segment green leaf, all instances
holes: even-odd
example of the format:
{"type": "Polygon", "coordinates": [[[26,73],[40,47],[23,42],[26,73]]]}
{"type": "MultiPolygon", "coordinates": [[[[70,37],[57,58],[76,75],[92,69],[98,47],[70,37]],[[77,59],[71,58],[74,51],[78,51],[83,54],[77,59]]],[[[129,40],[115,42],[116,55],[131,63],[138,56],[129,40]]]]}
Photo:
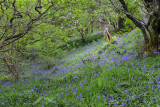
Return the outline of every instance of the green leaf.
{"type": "Polygon", "coordinates": [[[43,98],[42,96],[38,98],[33,104],[34,105],[35,105],[40,102],[43,98]]]}

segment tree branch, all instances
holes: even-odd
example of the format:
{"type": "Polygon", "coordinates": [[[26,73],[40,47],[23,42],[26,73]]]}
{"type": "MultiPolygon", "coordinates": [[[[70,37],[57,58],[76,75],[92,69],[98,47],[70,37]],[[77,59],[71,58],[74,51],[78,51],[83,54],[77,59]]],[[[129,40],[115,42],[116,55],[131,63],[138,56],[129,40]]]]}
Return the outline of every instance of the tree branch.
{"type": "MultiPolygon", "coordinates": [[[[127,18],[130,18],[128,19],[132,20],[133,23],[140,29],[141,29],[142,32],[144,37],[145,43],[148,43],[149,41],[147,37],[146,28],[145,29],[146,25],[143,21],[144,24],[140,23],[142,22],[138,20],[140,19],[135,18],[132,14],[129,13],[127,6],[124,0],[119,0],[119,1],[122,5],[123,10],[121,10],[122,12],[126,14],[127,18]]],[[[112,1],[110,0],[110,2],[114,5],[112,1]]],[[[116,6],[115,5],[115,7],[116,7],[116,6]]]]}
{"type": "Polygon", "coordinates": [[[2,11],[2,15],[0,17],[0,21],[1,19],[4,15],[4,10],[2,4],[2,0],[0,3],[0,8],[2,11]]]}
{"type": "MultiPolygon", "coordinates": [[[[54,7],[52,6],[54,5],[52,1],[51,4],[43,13],[39,14],[40,15],[36,17],[31,19],[30,22],[28,22],[26,29],[17,34],[14,34],[8,37],[4,40],[1,42],[0,46],[0,50],[4,47],[14,42],[14,41],[18,40],[23,37],[33,28],[33,24],[40,20],[44,14],[46,14],[48,10],[52,7],[54,7]]],[[[15,1],[15,0],[14,1],[12,4],[14,7],[15,1]]],[[[16,11],[16,8],[13,9],[16,11]]]]}
{"type": "Polygon", "coordinates": [[[41,0],[38,0],[37,7],[36,5],[35,10],[40,14],[42,13],[37,9],[41,9],[42,8],[41,4],[41,0]]]}

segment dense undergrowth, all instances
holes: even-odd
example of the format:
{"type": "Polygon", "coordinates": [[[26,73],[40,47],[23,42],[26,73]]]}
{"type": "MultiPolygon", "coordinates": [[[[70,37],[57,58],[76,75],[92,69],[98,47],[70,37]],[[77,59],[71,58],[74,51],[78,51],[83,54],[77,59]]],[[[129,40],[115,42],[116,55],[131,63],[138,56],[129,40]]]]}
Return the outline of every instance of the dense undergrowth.
{"type": "Polygon", "coordinates": [[[128,34],[119,34],[115,35],[118,39],[118,44],[111,44],[107,43],[103,40],[94,42],[74,50],[69,51],[66,53],[66,57],[62,59],[52,67],[49,69],[41,69],[45,66],[39,66],[39,62],[37,66],[32,62],[33,64],[28,65],[25,71],[28,76],[24,76],[19,82],[1,81],[0,96],[0,106],[3,107],[10,106],[23,107],[27,106],[50,107],[70,107],[74,106],[87,107],[89,106],[94,107],[119,106],[160,106],[160,89],[160,74],[159,76],[160,68],[159,55],[140,57],[139,54],[143,44],[143,40],[139,30],[136,29],[128,34]]]}
{"type": "Polygon", "coordinates": [[[80,36],[75,38],[71,39],[63,44],[59,45],[58,48],[60,48],[64,50],[66,50],[74,48],[79,48],[93,42],[93,41],[97,41],[103,37],[104,36],[102,31],[98,32],[92,34],[89,34],[85,36],[85,41],[87,42],[83,43],[80,36]]]}

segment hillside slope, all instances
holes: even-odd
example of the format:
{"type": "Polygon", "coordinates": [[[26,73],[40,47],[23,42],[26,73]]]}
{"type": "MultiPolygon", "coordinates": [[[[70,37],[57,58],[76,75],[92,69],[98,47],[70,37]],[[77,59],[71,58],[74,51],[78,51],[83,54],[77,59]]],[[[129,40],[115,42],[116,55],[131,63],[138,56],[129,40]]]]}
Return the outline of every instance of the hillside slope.
{"type": "Polygon", "coordinates": [[[93,107],[120,106],[156,106],[160,105],[160,98],[159,94],[160,90],[160,75],[158,75],[160,71],[160,56],[156,55],[140,58],[138,54],[140,50],[142,45],[141,37],[138,28],[129,34],[119,35],[119,44],[109,44],[102,40],[80,48],[77,50],[68,52],[67,56],[58,63],[54,67],[49,70],[43,70],[39,68],[41,67],[32,66],[30,70],[31,74],[26,78],[22,79],[18,82],[11,83],[10,81],[1,83],[3,85],[0,89],[0,107],[12,106],[25,107],[23,106],[54,107],[72,107],[78,106],[82,107],[89,106],[93,107]]]}

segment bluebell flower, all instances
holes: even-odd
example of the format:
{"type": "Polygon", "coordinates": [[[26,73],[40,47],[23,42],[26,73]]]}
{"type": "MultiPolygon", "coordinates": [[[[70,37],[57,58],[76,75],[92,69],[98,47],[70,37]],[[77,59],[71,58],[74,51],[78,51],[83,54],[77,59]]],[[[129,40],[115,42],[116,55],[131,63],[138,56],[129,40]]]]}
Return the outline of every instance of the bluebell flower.
{"type": "Polygon", "coordinates": [[[153,105],[154,102],[153,97],[151,97],[151,102],[153,105]]]}
{"type": "Polygon", "coordinates": [[[152,90],[154,90],[154,85],[152,85],[152,90]]]}
{"type": "Polygon", "coordinates": [[[83,89],[83,84],[81,83],[80,84],[80,85],[83,89]]]}
{"type": "Polygon", "coordinates": [[[109,100],[108,103],[109,104],[112,102],[109,100]]]}
{"type": "Polygon", "coordinates": [[[74,105],[76,103],[74,102],[71,104],[74,105]]]}
{"type": "Polygon", "coordinates": [[[157,81],[157,84],[160,84],[160,81],[157,81]]]}
{"type": "Polygon", "coordinates": [[[153,83],[153,81],[148,82],[151,83],[153,83]]]}
{"type": "Polygon", "coordinates": [[[76,99],[76,100],[80,98],[79,97],[77,94],[76,99]]]}
{"type": "Polygon", "coordinates": [[[126,104],[125,100],[124,102],[123,100],[122,105],[125,106],[126,104]]]}
{"type": "Polygon", "coordinates": [[[81,98],[83,97],[81,92],[79,95],[81,98]]]}
{"type": "Polygon", "coordinates": [[[113,81],[116,79],[112,78],[112,82],[113,81]]]}
{"type": "Polygon", "coordinates": [[[119,103],[117,100],[116,104],[118,105],[119,103]]]}

